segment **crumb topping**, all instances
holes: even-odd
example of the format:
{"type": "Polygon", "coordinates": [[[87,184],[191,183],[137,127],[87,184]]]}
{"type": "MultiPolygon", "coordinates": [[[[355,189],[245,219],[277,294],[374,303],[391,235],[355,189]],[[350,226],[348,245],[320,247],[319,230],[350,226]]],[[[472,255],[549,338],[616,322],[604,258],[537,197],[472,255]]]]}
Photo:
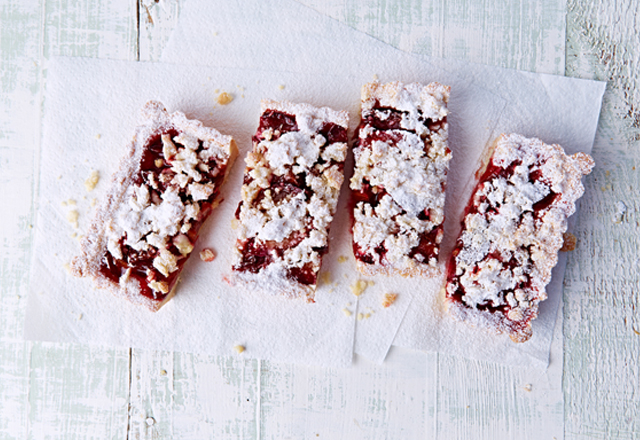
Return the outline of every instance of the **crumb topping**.
{"type": "Polygon", "coordinates": [[[269,279],[285,279],[307,286],[315,287],[322,256],[328,247],[328,231],[336,208],[339,191],[343,181],[343,167],[346,154],[346,113],[302,104],[280,103],[264,101],[260,125],[254,138],[254,148],[245,161],[247,166],[242,191],[242,200],[236,214],[239,226],[233,271],[246,278],[252,274],[269,279]]]}
{"type": "Polygon", "coordinates": [[[177,280],[175,276],[193,250],[199,226],[211,210],[211,205],[217,193],[217,188],[223,178],[230,152],[225,146],[209,139],[200,139],[193,133],[170,129],[151,138],[145,147],[137,175],[127,189],[106,230],[107,246],[103,273],[117,281],[123,277],[135,277],[142,285],[143,292],[156,300],[166,295],[177,280]]]}
{"type": "Polygon", "coordinates": [[[568,217],[575,211],[575,201],[584,191],[579,179],[589,172],[594,162],[584,154],[567,156],[560,147],[547,145],[536,139],[527,139],[518,135],[502,136],[497,143],[491,160],[477,186],[466,212],[449,271],[447,295],[471,308],[504,315],[507,319],[525,326],[537,314],[537,304],[546,298],[545,286],[551,279],[551,270],[557,261],[557,251],[561,248],[568,217]]]}
{"type": "Polygon", "coordinates": [[[354,251],[359,262],[376,267],[385,267],[395,272],[406,274],[421,266],[436,268],[444,218],[445,185],[451,153],[448,147],[447,107],[448,87],[433,83],[429,85],[390,83],[386,84],[370,83],[363,88],[362,105],[362,121],[358,130],[358,140],[354,148],[355,170],[350,185],[356,200],[353,229],[354,251]]]}

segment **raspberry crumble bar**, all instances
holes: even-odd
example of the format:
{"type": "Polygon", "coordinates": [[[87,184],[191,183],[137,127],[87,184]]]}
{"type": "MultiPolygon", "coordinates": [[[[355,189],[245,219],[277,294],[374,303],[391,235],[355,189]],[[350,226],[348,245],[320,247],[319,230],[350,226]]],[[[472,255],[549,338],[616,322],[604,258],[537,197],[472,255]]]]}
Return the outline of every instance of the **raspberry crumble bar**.
{"type": "Polygon", "coordinates": [[[291,298],[300,297],[313,301],[321,261],[328,248],[329,227],[335,212],[340,188],[344,179],[344,163],[347,147],[348,114],[344,111],[336,111],[326,107],[317,108],[307,104],[262,100],[259,128],[253,138],[253,150],[247,156],[241,201],[236,212],[238,234],[233,263],[233,279],[239,283],[272,293],[279,293],[291,298]]]}
{"type": "Polygon", "coordinates": [[[72,261],[72,271],[76,276],[91,276],[98,286],[156,311],[172,297],[180,274],[197,240],[200,228],[218,202],[216,198],[237,153],[235,142],[231,137],[222,135],[214,129],[205,127],[198,121],[188,119],[180,112],[169,114],[159,102],[150,101],[143,109],[144,123],[138,127],[126,157],[113,177],[109,191],[97,210],[96,215],[82,244],[81,254],[72,261]]]}
{"type": "Polygon", "coordinates": [[[448,146],[447,106],[450,88],[437,83],[425,85],[414,83],[405,85],[399,82],[383,84],[372,82],[362,88],[362,115],[354,147],[355,171],[350,183],[354,198],[353,249],[358,270],[365,275],[433,276],[439,273],[438,262],[439,249],[443,234],[445,187],[451,152],[448,146]]]}
{"type": "Polygon", "coordinates": [[[456,318],[509,335],[514,342],[524,342],[532,336],[531,321],[537,316],[539,303],[547,298],[545,288],[551,278],[551,273],[558,260],[557,254],[563,243],[563,234],[567,228],[567,219],[575,210],[575,202],[584,193],[581,177],[589,174],[594,165],[592,158],[583,152],[568,156],[559,145],[548,145],[537,139],[513,134],[501,136],[494,145],[492,154],[484,169],[478,172],[479,179],[465,212],[461,231],[448,265],[446,291],[446,301],[449,312],[456,318]]]}

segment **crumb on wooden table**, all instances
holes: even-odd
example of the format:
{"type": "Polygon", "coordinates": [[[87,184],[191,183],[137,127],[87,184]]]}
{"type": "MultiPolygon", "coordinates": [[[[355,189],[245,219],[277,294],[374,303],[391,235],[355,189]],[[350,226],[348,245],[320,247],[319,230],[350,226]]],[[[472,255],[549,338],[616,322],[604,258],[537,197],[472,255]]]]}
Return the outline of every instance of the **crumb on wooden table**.
{"type": "Polygon", "coordinates": [[[574,251],[576,247],[577,243],[577,238],[574,234],[570,233],[564,233],[563,236],[563,245],[560,250],[561,252],[574,251]]]}

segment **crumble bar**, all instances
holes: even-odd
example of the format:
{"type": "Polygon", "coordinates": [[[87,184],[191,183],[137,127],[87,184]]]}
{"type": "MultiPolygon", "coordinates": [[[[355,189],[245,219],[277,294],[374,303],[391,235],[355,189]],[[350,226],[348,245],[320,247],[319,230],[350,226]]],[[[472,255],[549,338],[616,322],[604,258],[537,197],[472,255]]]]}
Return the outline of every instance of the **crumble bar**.
{"type": "Polygon", "coordinates": [[[111,186],[99,207],[81,247],[81,254],[73,259],[71,266],[74,275],[92,277],[99,288],[104,288],[135,303],[156,311],[172,297],[180,274],[195,245],[200,228],[218,202],[216,198],[237,153],[235,142],[231,137],[222,135],[216,129],[204,127],[199,121],[187,119],[183,113],[177,112],[169,114],[160,102],[150,101],[143,108],[144,123],[138,127],[128,152],[112,179],[111,186]]]}
{"type": "Polygon", "coordinates": [[[507,333],[514,342],[524,342],[532,336],[531,321],[537,316],[539,303],[547,298],[545,288],[551,278],[552,269],[557,263],[557,254],[563,244],[563,234],[567,228],[567,219],[575,210],[575,202],[584,193],[581,177],[589,174],[594,165],[592,158],[583,152],[568,156],[559,145],[548,145],[535,138],[531,139],[515,134],[501,136],[496,142],[486,167],[478,172],[479,179],[465,212],[461,231],[448,265],[446,291],[446,302],[449,312],[457,319],[467,321],[479,327],[490,328],[500,333],[507,333]]]}
{"type": "Polygon", "coordinates": [[[344,179],[344,164],[347,148],[348,113],[324,107],[317,108],[307,104],[262,100],[259,126],[253,140],[253,149],[247,156],[241,201],[236,212],[239,228],[233,263],[233,280],[272,293],[279,293],[291,298],[302,297],[313,302],[321,261],[328,248],[329,227],[335,213],[340,188],[344,179]]]}
{"type": "Polygon", "coordinates": [[[353,249],[358,270],[365,275],[435,276],[439,272],[437,264],[440,244],[443,236],[444,208],[446,180],[451,154],[448,144],[447,106],[450,88],[437,83],[425,85],[414,83],[405,85],[399,82],[383,84],[372,82],[362,88],[362,115],[354,147],[355,171],[350,183],[354,198],[353,249]]]}

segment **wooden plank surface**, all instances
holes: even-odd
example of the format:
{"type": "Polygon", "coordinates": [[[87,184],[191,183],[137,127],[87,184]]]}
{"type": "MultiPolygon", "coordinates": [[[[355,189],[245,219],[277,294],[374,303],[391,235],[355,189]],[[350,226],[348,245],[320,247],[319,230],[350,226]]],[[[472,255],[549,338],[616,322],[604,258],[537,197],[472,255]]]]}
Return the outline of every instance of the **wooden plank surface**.
{"type": "Polygon", "coordinates": [[[597,167],[586,182],[587,194],[583,201],[577,237],[579,245],[570,262],[565,280],[565,433],[567,439],[597,438],[620,439],[640,439],[640,319],[638,315],[640,274],[640,242],[638,210],[640,199],[637,189],[640,182],[640,54],[640,4],[636,1],[625,0],[616,2],[570,0],[568,4],[567,75],[608,81],[608,86],[594,150],[597,167]]]}
{"type": "Polygon", "coordinates": [[[640,437],[639,358],[638,278],[637,197],[640,133],[638,73],[638,2],[542,1],[534,5],[524,0],[512,0],[497,6],[489,2],[404,0],[400,2],[340,0],[302,0],[305,4],[402,49],[420,53],[543,72],[602,79],[610,82],[595,151],[598,168],[588,179],[577,234],[580,243],[567,268],[564,319],[564,372],[557,368],[539,373],[453,358],[394,350],[382,367],[359,360],[351,371],[310,368],[225,357],[51,344],[31,344],[20,341],[31,252],[31,228],[39,133],[39,113],[44,61],[51,54],[156,61],[177,21],[181,0],[92,0],[78,3],[68,0],[0,0],[0,204],[11,207],[1,216],[0,311],[0,438],[443,438],[612,438],[631,439],[640,437]],[[563,375],[564,405],[559,387],[563,375]]]}

